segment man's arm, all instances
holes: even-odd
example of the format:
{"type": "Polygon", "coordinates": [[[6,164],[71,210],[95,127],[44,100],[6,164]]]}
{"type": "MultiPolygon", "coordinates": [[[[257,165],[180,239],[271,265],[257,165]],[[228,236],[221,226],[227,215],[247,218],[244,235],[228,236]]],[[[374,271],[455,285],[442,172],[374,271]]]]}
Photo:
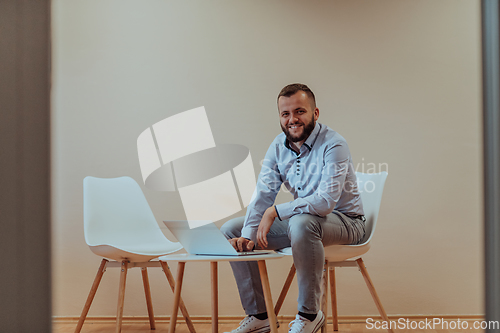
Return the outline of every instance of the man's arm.
{"type": "Polygon", "coordinates": [[[268,244],[267,239],[267,235],[275,219],[278,215],[276,211],[275,206],[270,206],[265,212],[258,227],[257,236],[257,241],[258,245],[262,248],[267,248],[268,244]]]}
{"type": "Polygon", "coordinates": [[[282,181],[276,160],[277,142],[273,141],[266,154],[257,182],[256,188],[254,192],[253,199],[247,209],[244,225],[242,231],[242,236],[239,238],[231,239],[230,242],[237,251],[252,251],[257,241],[257,232],[260,224],[264,217],[269,220],[269,215],[265,214],[266,210],[271,207],[274,211],[274,203],[276,196],[280,189],[282,181]]]}

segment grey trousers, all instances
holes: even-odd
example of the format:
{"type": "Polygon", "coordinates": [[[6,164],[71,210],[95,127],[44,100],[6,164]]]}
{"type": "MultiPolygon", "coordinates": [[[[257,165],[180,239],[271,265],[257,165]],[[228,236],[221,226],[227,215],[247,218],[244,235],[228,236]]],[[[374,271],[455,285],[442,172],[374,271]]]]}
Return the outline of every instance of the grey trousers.
{"type": "MultiPolygon", "coordinates": [[[[296,271],[299,290],[298,303],[298,311],[310,314],[315,314],[319,312],[322,286],[322,280],[324,264],[324,246],[338,244],[358,244],[363,239],[365,232],[364,222],[360,219],[353,219],[337,211],[333,211],[325,217],[321,217],[307,214],[296,215],[287,220],[275,219],[268,235],[268,249],[273,250],[291,246],[296,271]]],[[[257,262],[251,261],[247,262],[230,262],[236,280],[242,305],[247,315],[257,314],[266,312],[266,309],[257,262]]],[[[227,221],[220,229],[228,239],[240,237],[244,221],[244,216],[227,221]]]]}

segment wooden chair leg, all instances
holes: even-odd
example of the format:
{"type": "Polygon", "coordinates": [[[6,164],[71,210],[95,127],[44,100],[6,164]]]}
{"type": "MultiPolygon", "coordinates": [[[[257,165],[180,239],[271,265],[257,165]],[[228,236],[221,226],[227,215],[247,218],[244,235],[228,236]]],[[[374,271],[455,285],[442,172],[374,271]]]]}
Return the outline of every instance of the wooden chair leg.
{"type": "Polygon", "coordinates": [[[259,270],[265,301],[267,313],[268,313],[270,328],[271,333],[278,333],[275,313],[273,313],[273,305],[271,291],[267,271],[265,260],[259,260],[258,263],[259,270]]]}
{"type": "MultiPolygon", "coordinates": [[[[190,332],[191,333],[196,333],[193,322],[192,321],[187,310],[183,301],[180,297],[179,306],[180,308],[190,332]]],[[[174,292],[175,294],[175,280],[169,268],[167,263],[163,261],[159,261],[162,267],[170,286],[173,293],[174,292]]]]}
{"type": "Polygon", "coordinates": [[[323,274],[323,284],[322,289],[323,289],[321,305],[321,309],[325,317],[325,319],[324,323],[321,328],[321,333],[326,333],[327,329],[327,320],[328,312],[327,308],[328,288],[328,262],[329,261],[325,260],[323,274]]]}
{"type": "Polygon", "coordinates": [[[296,269],[293,263],[290,269],[290,270],[281,292],[274,309],[275,315],[278,316],[280,310],[293,280],[296,270],[296,269]]]}
{"type": "MultiPolygon", "coordinates": [[[[364,278],[369,290],[383,320],[389,323],[389,320],[387,315],[376,292],[375,288],[369,276],[366,268],[362,259],[363,258],[360,258],[356,260],[356,261],[364,278]]],[[[394,333],[394,331],[390,328],[389,327],[389,332],[394,333]]]]}
{"type": "Polygon", "coordinates": [[[338,317],[337,308],[336,289],[335,268],[336,267],[331,267],[330,271],[329,272],[330,285],[331,299],[332,312],[333,326],[334,331],[338,331],[338,317]]]}
{"type": "Polygon", "coordinates": [[[121,264],[121,269],[119,289],[119,293],[117,309],[117,315],[115,332],[120,333],[121,331],[123,315],[123,311],[125,294],[126,279],[128,268],[128,262],[127,260],[123,260],[121,264]]]}
{"type": "Polygon", "coordinates": [[[186,262],[179,262],[178,264],[177,279],[175,284],[174,297],[174,301],[171,318],[170,317],[169,333],[174,333],[176,324],[179,306],[180,300],[181,291],[182,287],[184,271],[186,262]]]}
{"type": "Polygon", "coordinates": [[[104,259],[102,259],[101,263],[98,270],[92,286],[85,304],[78,322],[77,326],[75,330],[75,333],[79,333],[81,330],[89,310],[97,290],[103,275],[105,271],[108,260],[104,259]]]}
{"type": "Polygon", "coordinates": [[[148,313],[150,325],[150,330],[155,330],[155,322],[151,297],[149,281],[148,276],[147,267],[142,267],[141,270],[144,287],[148,313]]]}
{"type": "Polygon", "coordinates": [[[212,333],[217,333],[218,331],[218,266],[217,268],[218,263],[216,262],[210,262],[210,267],[211,283],[212,289],[211,287],[212,305],[212,333]]]}

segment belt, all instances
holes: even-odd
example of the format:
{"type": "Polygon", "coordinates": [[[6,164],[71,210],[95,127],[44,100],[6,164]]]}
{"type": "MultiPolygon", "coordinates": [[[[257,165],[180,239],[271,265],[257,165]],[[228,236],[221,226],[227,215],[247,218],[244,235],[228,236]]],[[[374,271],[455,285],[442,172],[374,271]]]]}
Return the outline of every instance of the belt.
{"type": "Polygon", "coordinates": [[[366,219],[364,215],[360,215],[352,216],[346,215],[353,219],[361,219],[364,223],[366,220],[366,219]]]}

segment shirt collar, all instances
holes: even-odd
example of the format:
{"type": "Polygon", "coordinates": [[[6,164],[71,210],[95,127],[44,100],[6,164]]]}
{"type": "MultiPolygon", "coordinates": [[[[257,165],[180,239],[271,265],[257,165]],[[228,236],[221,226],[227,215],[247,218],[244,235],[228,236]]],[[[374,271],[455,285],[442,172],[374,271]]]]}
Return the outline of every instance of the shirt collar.
{"type": "MultiPolygon", "coordinates": [[[[309,149],[309,152],[311,150],[316,140],[321,129],[321,124],[317,122],[313,130],[309,136],[303,144],[304,145],[309,149]]],[[[289,140],[285,137],[285,141],[284,143],[285,147],[293,151],[293,150],[290,146],[289,140]]]]}
{"type": "Polygon", "coordinates": [[[311,150],[317,138],[321,128],[321,124],[317,122],[314,129],[306,140],[303,145],[307,145],[305,146],[310,150],[311,150]]]}

